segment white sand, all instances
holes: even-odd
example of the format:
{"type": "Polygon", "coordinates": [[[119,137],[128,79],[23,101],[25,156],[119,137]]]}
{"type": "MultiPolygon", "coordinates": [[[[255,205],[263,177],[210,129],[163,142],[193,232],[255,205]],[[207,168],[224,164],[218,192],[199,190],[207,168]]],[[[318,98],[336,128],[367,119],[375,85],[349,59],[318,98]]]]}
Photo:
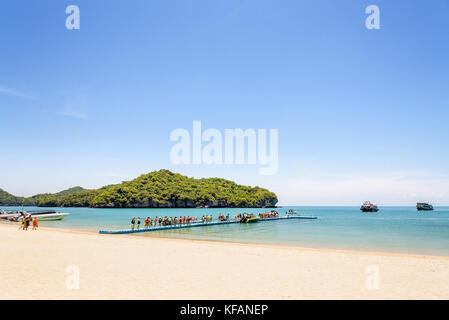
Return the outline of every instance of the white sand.
{"type": "Polygon", "coordinates": [[[449,257],[441,257],[310,249],[302,248],[169,239],[155,239],[148,237],[105,235],[64,230],[46,229],[35,231],[19,231],[16,226],[0,224],[0,299],[449,299],[449,257]],[[79,267],[79,290],[67,290],[66,283],[73,285],[73,270],[66,274],[66,268],[71,265],[79,267]],[[379,288],[375,289],[375,279],[376,267],[379,271],[379,288]],[[373,279],[374,290],[367,290],[367,279],[373,279]]]}

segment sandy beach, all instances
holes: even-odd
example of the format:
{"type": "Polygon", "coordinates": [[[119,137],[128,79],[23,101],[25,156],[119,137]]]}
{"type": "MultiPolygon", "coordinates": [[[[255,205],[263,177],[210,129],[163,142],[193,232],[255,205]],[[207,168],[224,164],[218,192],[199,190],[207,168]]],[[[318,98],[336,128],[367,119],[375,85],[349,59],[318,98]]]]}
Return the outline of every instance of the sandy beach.
{"type": "Polygon", "coordinates": [[[148,237],[102,235],[79,231],[56,229],[41,229],[37,231],[19,231],[16,225],[0,224],[0,240],[3,245],[0,251],[0,299],[449,299],[449,257],[312,249],[303,248],[172,239],[156,239],[148,237]]]}

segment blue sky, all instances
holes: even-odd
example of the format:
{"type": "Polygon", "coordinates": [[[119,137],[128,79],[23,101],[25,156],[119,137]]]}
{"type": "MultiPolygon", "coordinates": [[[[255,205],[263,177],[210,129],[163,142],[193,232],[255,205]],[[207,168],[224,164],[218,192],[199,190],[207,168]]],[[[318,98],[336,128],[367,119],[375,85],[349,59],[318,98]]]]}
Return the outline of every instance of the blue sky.
{"type": "Polygon", "coordinates": [[[0,101],[2,142],[0,151],[0,187],[16,195],[29,195],[41,192],[54,192],[76,185],[91,188],[134,178],[139,174],[165,168],[194,177],[220,176],[248,185],[258,185],[276,191],[281,204],[356,205],[367,199],[385,205],[413,204],[417,201],[431,201],[435,204],[449,205],[449,0],[422,1],[288,1],[245,0],[141,1],[30,1],[16,0],[0,2],[0,101]],[[172,165],[168,154],[175,143],[169,141],[170,132],[178,127],[192,131],[192,120],[201,120],[204,128],[279,129],[279,172],[271,176],[259,176],[259,166],[241,165],[172,165]],[[67,30],[65,7],[72,4],[80,6],[81,30],[67,30]],[[365,8],[372,4],[379,6],[381,30],[367,30],[365,8]]]}

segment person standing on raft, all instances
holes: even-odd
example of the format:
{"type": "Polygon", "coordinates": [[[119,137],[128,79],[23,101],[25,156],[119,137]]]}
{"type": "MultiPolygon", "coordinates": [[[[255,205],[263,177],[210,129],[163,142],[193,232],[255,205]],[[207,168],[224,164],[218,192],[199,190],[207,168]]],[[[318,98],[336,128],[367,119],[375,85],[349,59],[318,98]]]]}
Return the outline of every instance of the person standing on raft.
{"type": "Polygon", "coordinates": [[[131,221],[131,226],[132,224],[131,229],[134,230],[135,222],[135,217],[133,217],[131,221]]]}

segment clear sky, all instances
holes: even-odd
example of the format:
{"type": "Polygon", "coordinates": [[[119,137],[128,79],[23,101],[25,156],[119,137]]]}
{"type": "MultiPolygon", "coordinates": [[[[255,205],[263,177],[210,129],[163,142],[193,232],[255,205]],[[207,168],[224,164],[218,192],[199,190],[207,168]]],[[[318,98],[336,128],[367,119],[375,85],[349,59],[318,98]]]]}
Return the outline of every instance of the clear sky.
{"type": "Polygon", "coordinates": [[[277,193],[281,205],[357,205],[367,199],[382,205],[413,205],[417,201],[430,201],[437,205],[449,205],[449,0],[416,1],[275,0],[158,0],[122,1],[100,0],[40,1],[8,0],[0,2],[0,122],[1,129],[0,168],[0,188],[17,195],[54,192],[76,185],[91,188],[132,179],[140,174],[164,168],[195,177],[224,177],[246,185],[259,185],[277,193]],[[192,120],[201,120],[204,128],[279,129],[279,169],[277,175],[259,176],[259,166],[241,165],[173,165],[168,154],[174,143],[168,139],[173,129],[182,128],[192,131],[192,120]],[[372,3],[380,8],[380,30],[367,30],[365,8],[372,3]],[[65,7],[74,4],[80,7],[80,30],[67,30],[65,7]]]}

